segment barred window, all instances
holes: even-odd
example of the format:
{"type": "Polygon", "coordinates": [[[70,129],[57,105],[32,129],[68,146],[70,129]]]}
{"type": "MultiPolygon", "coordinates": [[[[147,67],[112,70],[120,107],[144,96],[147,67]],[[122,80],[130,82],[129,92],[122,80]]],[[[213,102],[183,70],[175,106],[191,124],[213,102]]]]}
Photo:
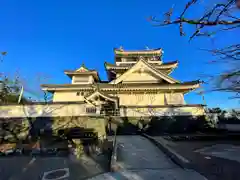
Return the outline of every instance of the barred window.
{"type": "Polygon", "coordinates": [[[86,108],[86,113],[96,113],[96,108],[94,107],[90,107],[92,108],[86,108]]]}

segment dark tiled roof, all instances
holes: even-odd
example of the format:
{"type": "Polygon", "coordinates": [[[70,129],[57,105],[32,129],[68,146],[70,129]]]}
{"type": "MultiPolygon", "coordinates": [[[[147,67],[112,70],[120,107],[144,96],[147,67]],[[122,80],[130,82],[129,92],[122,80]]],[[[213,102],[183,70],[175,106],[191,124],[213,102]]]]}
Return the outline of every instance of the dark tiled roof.
{"type": "Polygon", "coordinates": [[[1,104],[0,105],[1,106],[9,106],[14,105],[18,106],[17,105],[21,106],[26,105],[37,105],[52,104],[84,104],[84,101],[79,101],[69,102],[65,101],[61,102],[57,101],[59,102],[54,102],[50,101],[52,102],[28,102],[23,104],[15,103],[1,104]]]}
{"type": "Polygon", "coordinates": [[[174,107],[194,107],[198,106],[202,107],[207,105],[199,104],[178,104],[180,105],[176,104],[171,104],[173,105],[169,104],[171,105],[152,105],[144,106],[146,105],[138,106],[140,105],[136,106],[128,105],[124,106],[120,106],[120,108],[125,108],[123,107],[132,108],[159,108],[174,107]]]}
{"type": "Polygon", "coordinates": [[[58,84],[60,85],[52,84],[42,84],[41,87],[44,88],[75,88],[73,87],[80,88],[94,88],[94,86],[98,86],[101,88],[112,88],[123,87],[121,88],[127,87],[125,88],[132,87],[148,87],[150,88],[155,87],[170,86],[168,87],[175,86],[191,85],[195,85],[200,83],[202,83],[198,80],[194,81],[184,82],[180,83],[168,84],[148,83],[133,83],[113,84],[103,83],[91,84],[58,84]]]}
{"type": "Polygon", "coordinates": [[[146,56],[144,57],[148,56],[152,56],[154,55],[161,56],[162,54],[161,48],[157,48],[159,49],[153,49],[137,50],[128,50],[118,49],[114,49],[115,56],[118,57],[131,57],[146,56]]]}
{"type": "Polygon", "coordinates": [[[126,50],[118,48],[114,48],[114,51],[128,52],[130,53],[131,52],[149,52],[161,50],[162,48],[149,49],[135,50],[126,50]]]}
{"type": "Polygon", "coordinates": [[[80,74],[93,73],[97,73],[97,71],[95,70],[89,70],[84,72],[72,70],[64,70],[65,73],[73,73],[80,74]]]}
{"type": "Polygon", "coordinates": [[[74,75],[94,75],[95,79],[100,80],[100,78],[98,72],[95,70],[89,70],[85,72],[74,71],[70,70],[65,70],[64,73],[70,77],[74,75]]]}
{"type": "Polygon", "coordinates": [[[114,99],[117,100],[118,98],[117,97],[106,94],[104,92],[100,91],[97,91],[90,93],[86,96],[85,95],[86,98],[97,92],[101,95],[106,97],[110,99],[114,99]]]}
{"type": "MultiPolygon", "coordinates": [[[[113,69],[117,68],[121,68],[125,69],[126,67],[126,69],[130,68],[138,62],[134,63],[124,64],[122,64],[119,66],[117,66],[117,65],[106,62],[105,61],[104,66],[107,68],[113,69]]],[[[159,68],[164,68],[164,66],[173,65],[178,64],[178,61],[170,61],[172,62],[167,62],[160,65],[159,65],[152,63],[148,62],[149,64],[154,65],[154,67],[158,69],[159,68]]]]}

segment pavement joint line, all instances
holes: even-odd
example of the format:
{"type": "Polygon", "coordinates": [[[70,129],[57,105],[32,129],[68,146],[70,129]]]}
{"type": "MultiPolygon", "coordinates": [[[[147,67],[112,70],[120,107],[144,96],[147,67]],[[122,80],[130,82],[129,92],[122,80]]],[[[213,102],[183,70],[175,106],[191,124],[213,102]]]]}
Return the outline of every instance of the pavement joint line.
{"type": "Polygon", "coordinates": [[[153,143],[168,156],[172,159],[172,161],[176,163],[178,165],[184,169],[188,169],[190,168],[191,170],[191,165],[190,161],[179,154],[171,148],[166,145],[167,144],[160,140],[163,138],[159,137],[158,136],[158,140],[157,140],[150,136],[144,133],[144,134],[141,135],[143,136],[149,140],[153,143]]]}
{"type": "Polygon", "coordinates": [[[29,162],[22,170],[22,172],[25,172],[28,168],[29,166],[35,162],[36,158],[32,158],[29,162]]]}

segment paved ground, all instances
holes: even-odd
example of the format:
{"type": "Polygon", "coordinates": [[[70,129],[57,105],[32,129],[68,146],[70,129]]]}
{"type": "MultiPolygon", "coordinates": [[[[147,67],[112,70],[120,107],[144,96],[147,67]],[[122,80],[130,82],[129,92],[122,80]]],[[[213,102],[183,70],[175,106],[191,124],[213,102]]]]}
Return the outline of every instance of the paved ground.
{"type": "MultiPolygon", "coordinates": [[[[71,180],[79,180],[84,179],[106,172],[105,167],[100,166],[96,161],[91,158],[87,157],[83,157],[82,159],[77,161],[73,159],[66,157],[38,157],[34,158],[30,157],[0,157],[0,180],[44,180],[44,175],[51,171],[55,171],[63,169],[69,172],[66,179],[71,180]]],[[[56,172],[50,176],[57,177],[61,176],[58,175],[66,172],[56,172]]]]}
{"type": "Polygon", "coordinates": [[[238,146],[230,144],[213,144],[215,145],[205,147],[200,149],[195,150],[194,152],[200,153],[204,155],[206,155],[213,156],[230,160],[237,161],[239,164],[240,162],[240,146],[238,146]]]}
{"type": "Polygon", "coordinates": [[[117,165],[121,167],[121,168],[118,172],[101,175],[92,179],[98,180],[99,179],[109,179],[113,180],[130,179],[140,180],[149,179],[153,180],[157,179],[176,180],[178,179],[183,180],[191,179],[200,180],[204,179],[204,177],[194,171],[186,171],[176,165],[162,152],[148,140],[141,136],[117,136],[117,142],[119,145],[118,154],[117,165]]]}
{"type": "Polygon", "coordinates": [[[177,165],[176,165],[162,152],[156,147],[147,139],[141,136],[121,136],[117,137],[117,144],[119,145],[118,156],[117,162],[122,168],[130,170],[131,169],[138,169],[136,170],[143,169],[168,169],[177,168],[177,165]]]}
{"type": "MultiPolygon", "coordinates": [[[[238,177],[240,177],[240,165],[239,161],[240,157],[240,141],[229,141],[231,140],[225,141],[220,140],[214,141],[173,141],[165,140],[165,143],[181,155],[187,159],[193,164],[193,168],[198,172],[202,174],[210,180],[234,180],[238,177]]],[[[159,139],[156,136],[155,139],[159,139]]]]}

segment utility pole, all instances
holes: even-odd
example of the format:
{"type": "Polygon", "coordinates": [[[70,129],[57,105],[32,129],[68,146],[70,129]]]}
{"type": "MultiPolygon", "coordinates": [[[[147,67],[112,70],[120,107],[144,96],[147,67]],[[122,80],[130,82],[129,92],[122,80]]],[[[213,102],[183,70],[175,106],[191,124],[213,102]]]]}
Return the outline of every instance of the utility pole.
{"type": "Polygon", "coordinates": [[[18,105],[21,101],[21,99],[23,94],[24,88],[23,90],[23,85],[21,85],[21,89],[18,100],[18,105]]]}

